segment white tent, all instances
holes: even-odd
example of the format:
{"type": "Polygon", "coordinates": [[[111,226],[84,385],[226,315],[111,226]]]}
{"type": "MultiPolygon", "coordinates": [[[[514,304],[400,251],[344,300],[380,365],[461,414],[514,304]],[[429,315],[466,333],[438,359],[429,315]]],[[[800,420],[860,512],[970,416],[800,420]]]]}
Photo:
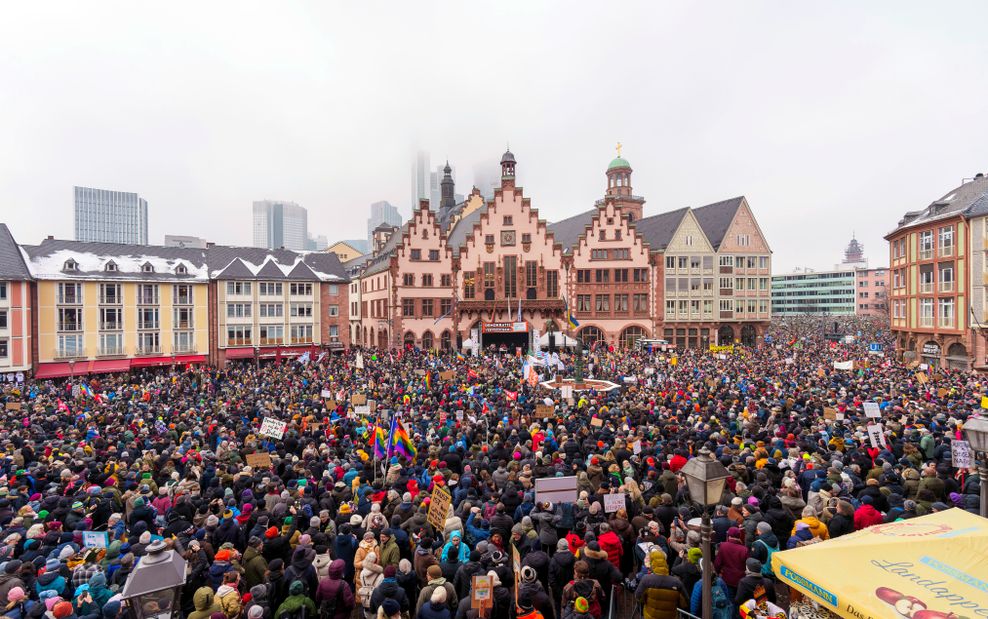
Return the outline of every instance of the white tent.
{"type": "MultiPolygon", "coordinates": [[[[556,332],[555,335],[555,343],[556,347],[573,348],[577,347],[577,340],[562,333],[556,332]]],[[[548,348],[549,344],[549,333],[544,333],[539,339],[539,345],[544,348],[548,348]]]]}

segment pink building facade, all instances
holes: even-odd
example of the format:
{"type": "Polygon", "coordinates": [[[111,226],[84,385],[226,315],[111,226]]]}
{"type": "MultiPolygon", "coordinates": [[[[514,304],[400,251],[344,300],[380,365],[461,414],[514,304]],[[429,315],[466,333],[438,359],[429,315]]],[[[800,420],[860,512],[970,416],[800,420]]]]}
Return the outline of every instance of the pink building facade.
{"type": "Polygon", "coordinates": [[[20,250],[6,225],[0,223],[0,382],[16,380],[19,374],[22,378],[31,371],[35,340],[32,336],[32,309],[35,305],[30,273],[22,257],[20,250]]]}
{"type": "Polygon", "coordinates": [[[855,275],[856,315],[889,319],[889,299],[888,295],[890,283],[890,272],[888,268],[857,269],[855,275]]]}

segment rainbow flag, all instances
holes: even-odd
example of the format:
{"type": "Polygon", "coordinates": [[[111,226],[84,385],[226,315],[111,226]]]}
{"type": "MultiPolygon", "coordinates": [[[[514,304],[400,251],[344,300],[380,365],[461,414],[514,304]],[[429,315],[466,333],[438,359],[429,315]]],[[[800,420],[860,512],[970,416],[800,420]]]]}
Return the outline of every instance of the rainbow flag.
{"type": "Polygon", "coordinates": [[[407,431],[400,422],[396,421],[392,441],[393,453],[401,455],[409,460],[413,460],[417,454],[417,450],[407,431]]]}
{"type": "Polygon", "coordinates": [[[377,459],[384,459],[387,454],[387,432],[380,426],[375,426],[370,443],[373,448],[374,456],[377,459]]]}
{"type": "Polygon", "coordinates": [[[426,374],[425,378],[425,382],[427,389],[431,391],[432,387],[432,372],[428,371],[426,374]]]}

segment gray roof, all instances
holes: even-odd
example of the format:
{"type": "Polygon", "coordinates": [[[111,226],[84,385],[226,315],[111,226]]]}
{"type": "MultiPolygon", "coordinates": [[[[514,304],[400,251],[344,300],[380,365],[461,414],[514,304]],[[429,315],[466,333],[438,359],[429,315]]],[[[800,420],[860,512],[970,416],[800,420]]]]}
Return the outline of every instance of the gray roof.
{"type": "Polygon", "coordinates": [[[937,221],[959,215],[968,217],[985,214],[984,198],[988,193],[988,177],[980,175],[955,188],[920,211],[913,211],[907,212],[896,228],[887,237],[902,229],[937,221]]]}
{"type": "Polygon", "coordinates": [[[409,222],[405,222],[399,229],[392,233],[380,251],[375,253],[367,262],[363,275],[370,275],[385,271],[390,267],[390,259],[404,235],[408,230],[409,222]]]}
{"type": "Polygon", "coordinates": [[[482,214],[488,210],[487,204],[470,213],[456,222],[456,224],[449,230],[447,238],[447,244],[453,251],[454,255],[458,255],[459,250],[464,246],[468,237],[472,235],[475,224],[479,223],[482,214]]]}
{"type": "Polygon", "coordinates": [[[743,195],[693,209],[693,213],[707,238],[714,250],[718,250],[737,212],[744,200],[743,195]]]}
{"type": "Polygon", "coordinates": [[[20,250],[6,224],[0,223],[0,279],[7,280],[31,280],[31,274],[26,265],[20,250]]]}
{"type": "Polygon", "coordinates": [[[585,231],[587,226],[591,224],[594,216],[598,213],[598,209],[592,209],[590,210],[568,218],[548,225],[548,231],[552,233],[556,242],[562,245],[564,252],[569,252],[576,244],[579,238],[585,231]]]}
{"type": "Polygon", "coordinates": [[[636,232],[649,244],[652,251],[665,250],[689,209],[687,206],[677,210],[642,218],[634,224],[636,232]]]}
{"type": "Polygon", "coordinates": [[[21,246],[28,259],[28,268],[34,277],[43,279],[80,278],[84,279],[161,280],[184,279],[206,281],[208,277],[206,266],[206,253],[205,249],[89,242],[54,239],[46,239],[39,245],[29,245],[21,246]],[[78,265],[75,271],[64,271],[65,263],[70,259],[78,265]],[[112,261],[117,266],[117,271],[106,271],[106,264],[112,261]],[[179,265],[186,267],[187,273],[182,275],[175,272],[179,265]],[[149,263],[153,268],[153,272],[144,272],[141,267],[149,263]]]}

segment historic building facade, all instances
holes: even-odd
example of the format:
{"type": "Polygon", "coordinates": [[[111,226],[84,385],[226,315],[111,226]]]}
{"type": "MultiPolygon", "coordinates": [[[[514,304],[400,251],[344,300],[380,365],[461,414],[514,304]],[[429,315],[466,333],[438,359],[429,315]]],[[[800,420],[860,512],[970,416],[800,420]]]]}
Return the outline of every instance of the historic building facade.
{"type": "Polygon", "coordinates": [[[31,370],[33,345],[32,330],[32,308],[33,308],[31,275],[20,251],[9,230],[5,224],[0,224],[0,382],[15,380],[31,370]]]}
{"type": "Polygon", "coordinates": [[[986,368],[984,329],[986,318],[984,310],[985,253],[984,220],[988,210],[988,178],[980,174],[946,194],[922,210],[907,212],[885,239],[889,242],[891,284],[888,294],[891,329],[896,338],[896,349],[905,361],[925,363],[933,367],[986,368]]]}
{"type": "Polygon", "coordinates": [[[642,337],[663,337],[679,347],[705,347],[717,344],[757,344],[771,318],[770,297],[771,251],[744,196],[704,206],[644,216],[645,198],[633,194],[631,165],[619,155],[607,167],[605,194],[592,209],[553,224],[546,223],[515,181],[516,158],[509,151],[503,155],[501,185],[485,204],[475,190],[461,204],[453,204],[452,178],[446,175],[442,202],[434,212],[425,202],[401,229],[376,230],[374,254],[343,265],[357,284],[351,286],[351,296],[359,293],[360,303],[351,302],[351,336],[355,342],[371,346],[413,345],[429,348],[451,348],[481,340],[484,345],[529,346],[537,334],[567,331],[586,342],[628,347],[642,337]],[[579,323],[570,327],[567,312],[579,323]]]}

